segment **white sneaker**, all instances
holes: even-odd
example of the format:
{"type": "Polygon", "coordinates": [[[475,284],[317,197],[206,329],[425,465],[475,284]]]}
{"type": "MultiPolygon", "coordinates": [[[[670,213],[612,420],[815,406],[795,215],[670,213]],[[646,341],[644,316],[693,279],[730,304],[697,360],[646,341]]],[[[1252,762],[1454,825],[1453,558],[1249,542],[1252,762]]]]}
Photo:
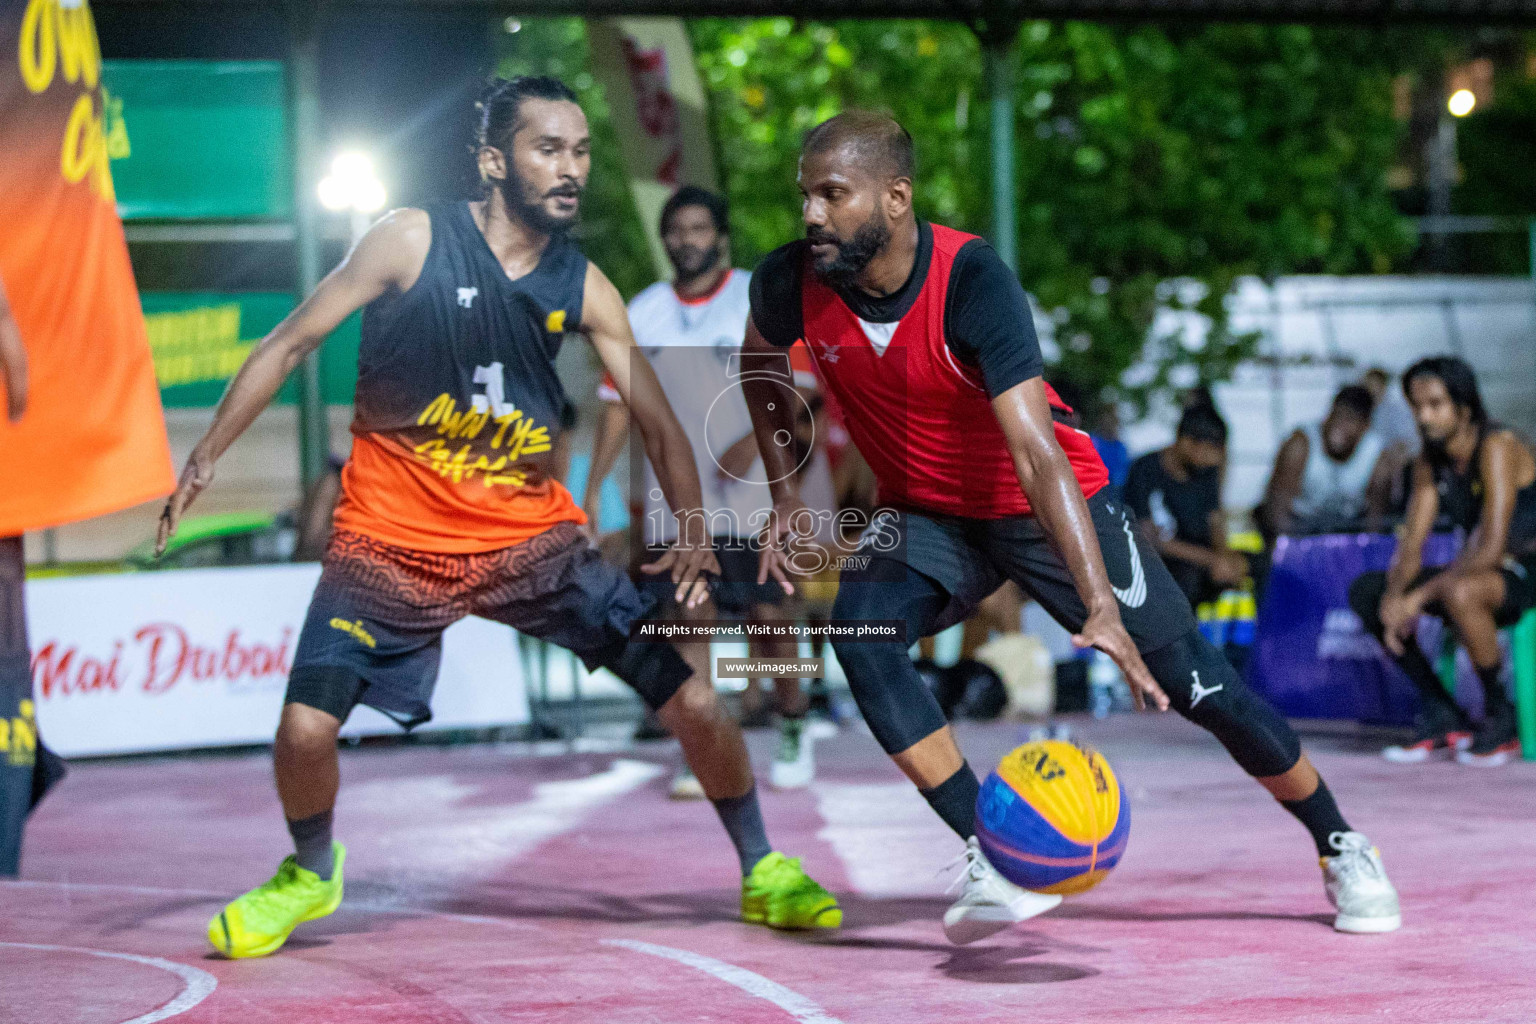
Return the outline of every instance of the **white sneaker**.
{"type": "Polygon", "coordinates": [[[1464,730],[1453,730],[1445,733],[1427,732],[1416,733],[1413,742],[1403,745],[1392,745],[1383,749],[1382,756],[1390,762],[1402,764],[1422,763],[1442,753],[1455,754],[1468,748],[1472,742],[1472,733],[1464,730]]]}
{"type": "Polygon", "coordinates": [[[783,719],[780,727],[781,735],[779,749],[770,770],[770,783],[773,788],[783,790],[806,788],[814,778],[813,739],[804,719],[783,719]]]}
{"type": "Polygon", "coordinates": [[[838,725],[829,719],[818,715],[811,715],[806,717],[806,733],[813,740],[827,740],[836,738],[840,731],[838,725]]]}
{"type": "Polygon", "coordinates": [[[1334,832],[1329,838],[1330,845],[1339,853],[1321,860],[1327,896],[1338,912],[1334,924],[1335,929],[1342,932],[1368,934],[1394,931],[1400,927],[1401,919],[1398,895],[1386,875],[1379,852],[1362,833],[1352,832],[1334,832]]]}
{"type": "Polygon", "coordinates": [[[674,777],[669,789],[669,797],[674,800],[700,800],[705,798],[705,793],[701,784],[691,770],[685,764],[674,777]]]}
{"type": "Polygon", "coordinates": [[[1010,926],[1049,911],[1062,902],[1061,895],[1040,893],[1024,889],[1003,878],[986,858],[974,836],[967,840],[966,849],[956,863],[964,859],[964,869],[947,890],[964,885],[960,897],[944,914],[943,922],[946,937],[956,945],[969,944],[996,933],[1010,926]]]}

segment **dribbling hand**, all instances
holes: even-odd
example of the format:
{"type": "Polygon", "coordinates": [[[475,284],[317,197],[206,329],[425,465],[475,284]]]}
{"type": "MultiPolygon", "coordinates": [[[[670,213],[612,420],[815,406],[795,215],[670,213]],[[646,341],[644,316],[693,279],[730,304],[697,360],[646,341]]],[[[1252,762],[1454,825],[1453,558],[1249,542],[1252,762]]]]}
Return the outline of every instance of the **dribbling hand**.
{"type": "Polygon", "coordinates": [[[1077,633],[1072,636],[1072,642],[1079,648],[1093,647],[1106,653],[1120,669],[1130,689],[1137,711],[1145,709],[1148,698],[1159,711],[1169,710],[1169,700],[1151,675],[1115,610],[1111,607],[1109,611],[1092,614],[1077,633]]]}

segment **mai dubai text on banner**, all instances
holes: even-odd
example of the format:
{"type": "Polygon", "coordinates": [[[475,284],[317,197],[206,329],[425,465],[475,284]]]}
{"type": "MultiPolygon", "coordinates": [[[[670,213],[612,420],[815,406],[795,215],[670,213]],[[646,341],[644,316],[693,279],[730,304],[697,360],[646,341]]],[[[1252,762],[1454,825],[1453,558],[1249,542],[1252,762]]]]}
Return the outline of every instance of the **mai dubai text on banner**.
{"type": "MultiPolygon", "coordinates": [[[[51,747],[68,757],[268,743],[275,733],[288,675],[319,568],[318,564],[135,573],[38,580],[27,585],[33,692],[38,722],[51,747]]],[[[474,728],[523,724],[530,716],[515,632],[505,626],[469,617],[446,631],[433,720],[421,729],[474,728]]],[[[344,736],[398,733],[398,727],[383,714],[360,706],[345,725],[344,736]]],[[[369,635],[365,621],[331,623],[359,638],[369,635]]]]}

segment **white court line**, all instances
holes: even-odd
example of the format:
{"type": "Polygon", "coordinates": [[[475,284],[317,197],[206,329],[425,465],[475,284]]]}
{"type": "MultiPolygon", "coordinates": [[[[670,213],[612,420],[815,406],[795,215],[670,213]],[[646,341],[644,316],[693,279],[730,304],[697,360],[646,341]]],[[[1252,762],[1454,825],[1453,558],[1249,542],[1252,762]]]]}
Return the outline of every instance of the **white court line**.
{"type": "Polygon", "coordinates": [[[843,865],[853,889],[861,894],[878,898],[935,894],[941,886],[936,877],[961,849],[953,834],[933,812],[914,785],[904,780],[898,783],[814,783],[812,787],[823,823],[816,837],[830,843],[843,865]]]}
{"type": "MultiPolygon", "coordinates": [[[[230,893],[226,891],[152,887],[101,883],[88,883],[60,881],[0,879],[0,891],[7,887],[46,889],[59,889],[88,892],[118,892],[131,894],[167,897],[195,897],[208,900],[228,900],[230,893]]],[[[481,915],[470,915],[441,911],[430,908],[388,907],[344,900],[341,910],[350,912],[405,916],[421,916],[490,925],[517,930],[537,930],[538,926],[527,922],[513,921],[481,915]]]]}
{"type": "Polygon", "coordinates": [[[485,877],[551,839],[579,828],[589,815],[664,773],[659,764],[618,757],[604,770],[582,777],[535,784],[532,799],[508,806],[477,807],[463,802],[475,789],[447,776],[418,780],[403,799],[397,786],[376,782],[360,788],[366,803],[383,797],[392,811],[404,806],[457,806],[452,820],[436,824],[392,829],[389,836],[401,845],[414,848],[413,868],[433,870],[440,878],[457,879],[485,877]]]}
{"type": "MultiPolygon", "coordinates": [[[[475,809],[469,822],[420,830],[437,844],[425,856],[445,871],[466,874],[519,857],[541,843],[577,828],[589,813],[625,795],[663,773],[664,769],[654,763],[621,758],[613,760],[607,769],[588,776],[536,784],[533,799],[504,808],[475,809]]],[[[476,787],[460,785],[447,776],[409,780],[403,793],[397,784],[388,796],[391,807],[452,804],[474,793],[476,787]]],[[[0,886],[59,888],[84,891],[111,891],[147,895],[179,895],[229,899],[229,892],[60,881],[0,879],[0,886]]],[[[389,787],[366,782],[347,795],[366,806],[378,799],[389,787]]],[[[380,913],[415,912],[347,903],[346,908],[380,913]]],[[[412,829],[394,829],[392,836],[410,836],[412,829]]]]}
{"type": "Polygon", "coordinates": [[[0,942],[0,947],[52,952],[64,952],[82,954],[143,964],[167,971],[180,977],[185,984],[178,995],[158,1008],[120,1024],[153,1024],[192,1009],[210,995],[218,985],[212,974],[197,968],[159,958],[89,948],[12,942],[0,942]]]}
{"type": "Polygon", "coordinates": [[[215,898],[228,896],[227,892],[173,888],[148,887],[120,884],[37,880],[2,879],[0,886],[24,888],[59,888],[86,891],[119,892],[158,896],[193,896],[215,898]]]}
{"type": "Polygon", "coordinates": [[[736,987],[755,997],[771,1002],[804,1024],[844,1024],[839,1019],[829,1015],[818,1005],[807,998],[769,979],[740,967],[696,953],[641,941],[622,939],[601,940],[603,945],[620,947],[682,963],[736,987]]]}
{"type": "MultiPolygon", "coordinates": [[[[780,1007],[803,1024],[844,1024],[807,998],[754,972],[696,953],[635,940],[609,939],[601,943],[669,959],[690,966],[780,1007]]],[[[216,980],[206,972],[165,960],[81,948],[0,942],[0,946],[78,952],[145,963],[173,971],[188,979],[188,987],[175,1000],[160,1009],[121,1024],[152,1024],[193,1007],[213,991],[216,980]]],[[[21,880],[0,880],[0,887],[58,888],[93,891],[116,891],[151,895],[217,897],[224,895],[197,890],[86,883],[21,880]]],[[[416,915],[503,927],[515,930],[537,930],[536,925],[497,918],[438,911],[428,908],[386,908],[344,904],[345,909],[366,913],[416,915]]]]}

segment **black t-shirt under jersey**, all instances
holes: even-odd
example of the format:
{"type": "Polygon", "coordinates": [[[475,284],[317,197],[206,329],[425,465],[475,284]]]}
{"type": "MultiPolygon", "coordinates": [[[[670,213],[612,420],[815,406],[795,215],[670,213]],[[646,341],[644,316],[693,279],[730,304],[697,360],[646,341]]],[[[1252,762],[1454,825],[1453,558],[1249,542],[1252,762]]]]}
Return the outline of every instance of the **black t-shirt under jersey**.
{"type": "MultiPolygon", "coordinates": [[[[944,310],[944,336],[949,349],[961,363],[979,368],[990,396],[994,398],[1023,381],[1042,375],[1044,365],[1028,299],[1018,279],[987,242],[978,238],[965,243],[952,263],[944,310]]],[[[767,341],[788,348],[804,336],[801,290],[803,266],[809,255],[807,241],[799,240],[778,248],[763,259],[750,280],[752,321],[767,341]]],[[[855,316],[869,323],[896,323],[911,309],[926,280],[933,252],[933,231],[928,223],[920,220],[918,249],[912,272],[903,287],[888,296],[873,296],[856,288],[834,289],[855,316]]]]}
{"type": "Polygon", "coordinates": [[[1220,472],[1214,469],[1193,472],[1183,481],[1175,479],[1164,467],[1160,450],[1138,457],[1131,465],[1123,492],[1123,499],[1141,521],[1150,523],[1165,540],[1178,540],[1208,548],[1212,543],[1210,514],[1220,508],[1220,472]]]}

